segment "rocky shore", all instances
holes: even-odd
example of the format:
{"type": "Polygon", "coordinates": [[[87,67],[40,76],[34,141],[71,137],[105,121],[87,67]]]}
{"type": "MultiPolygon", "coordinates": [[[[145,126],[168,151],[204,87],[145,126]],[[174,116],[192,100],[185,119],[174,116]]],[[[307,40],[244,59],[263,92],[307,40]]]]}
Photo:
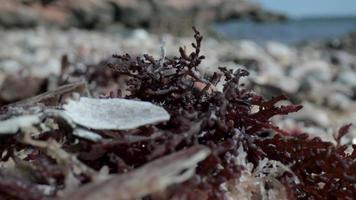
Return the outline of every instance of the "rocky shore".
{"type": "Polygon", "coordinates": [[[216,21],[223,21],[231,19],[250,19],[256,21],[273,21],[286,19],[286,16],[267,11],[263,9],[258,5],[245,0],[182,0],[178,1],[168,0],[78,0],[74,1],[66,0],[0,0],[1,5],[0,10],[0,26],[5,27],[33,27],[41,25],[51,26],[64,28],[75,27],[90,29],[96,28],[100,29],[112,24],[117,23],[129,27],[141,27],[148,28],[152,30],[162,29],[177,33],[180,30],[188,30],[192,23],[192,18],[195,24],[216,21]]]}
{"type": "MultiPolygon", "coordinates": [[[[227,41],[210,38],[205,38],[202,50],[207,59],[202,63],[202,69],[206,73],[210,73],[220,66],[225,66],[229,68],[237,68],[246,67],[251,73],[250,77],[244,82],[251,88],[268,98],[282,94],[289,96],[291,102],[303,104],[304,108],[299,112],[284,118],[276,118],[275,121],[282,127],[288,130],[299,129],[321,137],[325,140],[332,141],[332,133],[344,124],[356,121],[356,71],[356,56],[339,48],[331,48],[326,45],[311,44],[294,47],[275,42],[269,42],[264,46],[260,46],[252,41],[227,41]]],[[[191,37],[177,37],[167,34],[160,37],[140,29],[134,30],[125,36],[120,34],[104,32],[95,32],[73,29],[66,31],[55,29],[38,28],[23,30],[0,30],[0,42],[2,46],[0,50],[0,103],[10,102],[34,95],[44,90],[43,85],[60,74],[63,66],[63,62],[71,64],[84,71],[96,66],[105,67],[105,63],[110,62],[110,58],[113,53],[129,53],[133,54],[139,52],[149,53],[157,57],[161,56],[161,47],[164,42],[166,56],[176,55],[177,46],[190,43],[191,37]],[[18,92],[25,84],[26,91],[18,92]]],[[[356,138],[355,130],[351,135],[356,138]]],[[[106,93],[111,89],[107,86],[106,93]]]]}
{"type": "Polygon", "coordinates": [[[352,32],[340,38],[335,39],[327,42],[324,44],[326,48],[328,48],[334,50],[344,50],[352,54],[356,54],[356,32],[352,32]]]}

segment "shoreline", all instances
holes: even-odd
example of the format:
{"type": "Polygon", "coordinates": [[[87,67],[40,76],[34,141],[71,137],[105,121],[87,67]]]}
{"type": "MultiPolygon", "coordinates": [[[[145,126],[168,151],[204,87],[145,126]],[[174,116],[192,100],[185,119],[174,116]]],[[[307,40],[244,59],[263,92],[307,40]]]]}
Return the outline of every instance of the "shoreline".
{"type": "Polygon", "coordinates": [[[216,30],[222,35],[230,39],[247,39],[256,41],[261,44],[265,43],[265,41],[273,40],[292,45],[298,45],[302,43],[320,42],[318,43],[326,42],[343,37],[346,35],[356,31],[356,17],[348,17],[344,18],[317,18],[293,19],[281,22],[277,22],[255,23],[247,20],[243,21],[233,20],[222,23],[217,23],[213,24],[215,30],[216,30]]]}

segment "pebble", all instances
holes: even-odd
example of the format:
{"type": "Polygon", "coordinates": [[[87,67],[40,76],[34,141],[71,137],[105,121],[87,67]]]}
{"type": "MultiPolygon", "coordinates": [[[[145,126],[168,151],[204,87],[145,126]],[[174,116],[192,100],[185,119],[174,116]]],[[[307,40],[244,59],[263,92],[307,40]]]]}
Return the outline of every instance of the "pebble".
{"type": "Polygon", "coordinates": [[[303,102],[302,105],[303,105],[303,109],[302,109],[298,112],[291,114],[291,118],[293,118],[297,120],[309,121],[314,123],[322,127],[327,127],[329,126],[331,122],[329,117],[327,113],[322,109],[317,107],[311,103],[309,102],[303,102]]]}
{"type": "Polygon", "coordinates": [[[327,96],[327,100],[328,106],[335,109],[346,110],[349,108],[352,103],[352,100],[347,96],[341,93],[337,92],[335,93],[330,94],[327,96]]]}
{"type": "Polygon", "coordinates": [[[15,60],[5,60],[1,61],[0,59],[0,72],[3,71],[1,72],[12,74],[10,73],[15,73],[21,70],[22,68],[21,64],[19,63],[15,60]]]}
{"type": "Polygon", "coordinates": [[[292,64],[296,58],[295,51],[293,50],[288,46],[278,42],[268,42],[266,45],[266,49],[268,53],[282,65],[284,66],[288,66],[292,64]]]}
{"type": "Polygon", "coordinates": [[[331,68],[330,64],[327,62],[323,60],[313,60],[306,62],[297,64],[291,71],[289,75],[296,79],[301,81],[308,77],[311,77],[316,80],[326,82],[330,81],[332,77],[331,68]]]}
{"type": "Polygon", "coordinates": [[[340,83],[345,85],[352,86],[356,86],[356,73],[353,71],[345,71],[341,72],[338,76],[336,80],[340,83]]]}

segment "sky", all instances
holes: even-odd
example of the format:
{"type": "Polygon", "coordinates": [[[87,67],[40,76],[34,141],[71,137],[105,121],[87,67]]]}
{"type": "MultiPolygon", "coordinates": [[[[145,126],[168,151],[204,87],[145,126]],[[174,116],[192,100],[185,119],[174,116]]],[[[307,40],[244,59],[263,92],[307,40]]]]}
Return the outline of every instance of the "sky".
{"type": "Polygon", "coordinates": [[[294,17],[320,16],[343,16],[352,15],[356,16],[356,0],[254,0],[260,2],[264,7],[271,10],[280,11],[294,17]]]}

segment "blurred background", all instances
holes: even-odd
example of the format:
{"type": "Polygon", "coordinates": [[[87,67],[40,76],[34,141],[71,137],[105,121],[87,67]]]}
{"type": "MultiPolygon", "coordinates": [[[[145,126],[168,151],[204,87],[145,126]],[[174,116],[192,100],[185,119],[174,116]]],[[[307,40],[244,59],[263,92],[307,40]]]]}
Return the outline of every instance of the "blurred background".
{"type": "MultiPolygon", "coordinates": [[[[192,25],[196,26],[205,36],[202,49],[207,58],[200,69],[203,73],[210,74],[220,66],[224,66],[235,69],[239,67],[247,68],[252,74],[245,82],[248,86],[267,98],[284,94],[289,95],[291,103],[304,104],[304,109],[300,112],[284,118],[276,118],[275,121],[282,127],[289,130],[298,129],[320,136],[325,140],[332,140],[332,132],[342,125],[356,121],[356,1],[351,0],[220,0],[35,0],[0,0],[0,106],[17,101],[57,87],[61,83],[57,80],[67,74],[67,81],[70,82],[74,72],[77,76],[88,80],[91,88],[99,88],[99,94],[115,90],[115,83],[101,85],[87,76],[90,71],[103,69],[113,54],[130,53],[136,55],[147,53],[159,57],[162,44],[164,44],[167,56],[177,55],[177,47],[185,45],[188,50],[193,39],[192,25]]],[[[355,130],[351,138],[356,137],[355,130]]]]}

